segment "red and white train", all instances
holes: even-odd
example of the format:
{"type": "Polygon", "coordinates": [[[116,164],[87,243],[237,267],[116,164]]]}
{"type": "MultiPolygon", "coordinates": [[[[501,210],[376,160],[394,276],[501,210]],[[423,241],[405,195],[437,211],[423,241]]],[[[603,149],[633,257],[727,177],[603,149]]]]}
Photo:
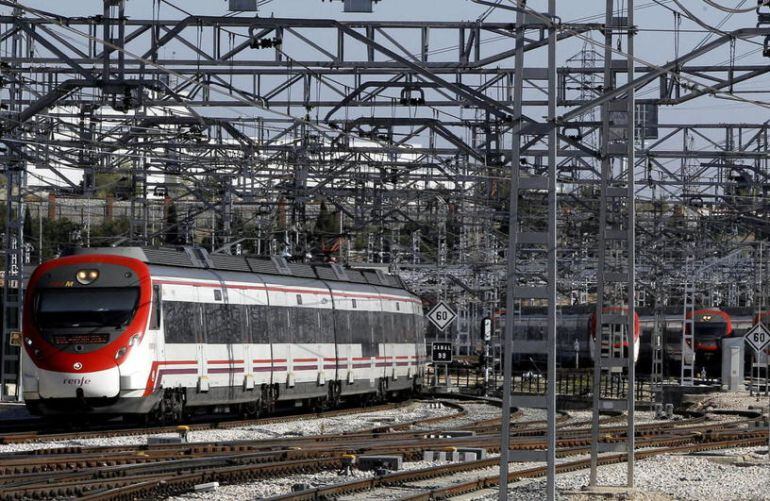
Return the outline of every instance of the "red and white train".
{"type": "MultiPolygon", "coordinates": [[[[621,342],[614,342],[610,348],[610,340],[603,340],[601,353],[608,353],[612,351],[618,352],[617,358],[624,358],[628,356],[628,349],[629,343],[627,333],[628,329],[626,323],[613,323],[614,328],[619,330],[614,337],[618,339],[622,339],[622,352],[621,349],[621,342]]],[[[591,360],[595,360],[595,342],[597,330],[597,316],[594,311],[589,318],[588,324],[589,340],[589,349],[591,360]]],[[[641,324],[639,315],[634,311],[634,363],[638,362],[640,350],[640,346],[641,324]]],[[[628,313],[628,308],[619,306],[610,306],[602,308],[602,315],[622,316],[627,317],[628,313]]]]}
{"type": "Polygon", "coordinates": [[[693,319],[694,327],[694,339],[696,356],[701,355],[709,362],[721,363],[721,341],[724,337],[728,337],[732,336],[734,331],[731,316],[726,312],[716,308],[703,308],[687,313],[686,319],[693,319]]]}
{"type": "Polygon", "coordinates": [[[412,391],[422,383],[426,354],[421,300],[405,290],[398,278],[376,271],[353,270],[334,265],[315,266],[239,256],[211,255],[200,249],[169,250],[131,247],[82,249],[38,266],[28,284],[23,323],[23,393],[28,409],[37,414],[150,416],[170,423],[197,409],[227,408],[254,415],[284,403],[319,405],[350,397],[365,399],[412,391]]]}

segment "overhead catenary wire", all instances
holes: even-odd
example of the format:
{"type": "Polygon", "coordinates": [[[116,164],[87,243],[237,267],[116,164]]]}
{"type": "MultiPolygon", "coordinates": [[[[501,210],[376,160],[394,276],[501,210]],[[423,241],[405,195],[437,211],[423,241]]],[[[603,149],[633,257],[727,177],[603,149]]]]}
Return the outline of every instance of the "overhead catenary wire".
{"type": "MultiPolygon", "coordinates": [[[[652,69],[669,75],[682,81],[686,81],[698,87],[705,87],[706,92],[710,95],[720,95],[725,97],[725,99],[731,99],[742,102],[759,106],[770,109],[770,102],[744,98],[733,94],[708,87],[694,79],[673,70],[654,64],[636,55],[632,58],[636,62],[652,69]]],[[[520,5],[520,0],[508,0],[508,2],[514,4],[527,11],[530,15],[539,19],[546,25],[554,24],[554,21],[529,7],[520,5]]],[[[605,48],[605,44],[597,41],[573,30],[562,27],[562,31],[571,31],[573,36],[593,45],[601,48],[605,48]]],[[[615,54],[625,57],[629,56],[625,52],[614,47],[608,47],[615,54]]],[[[709,29],[713,29],[711,26],[705,25],[709,29]]],[[[672,0],[678,4],[678,0],[672,0]]],[[[730,35],[728,32],[723,35],[730,35]]]]}
{"type": "Polygon", "coordinates": [[[710,6],[725,12],[732,14],[736,14],[747,13],[757,11],[759,7],[766,6],[770,5],[770,0],[762,0],[755,6],[747,8],[741,8],[740,6],[746,2],[742,1],[738,7],[731,8],[722,5],[712,0],[701,0],[710,6]]]}
{"type": "MultiPolygon", "coordinates": [[[[114,51],[118,51],[134,59],[186,82],[194,83],[203,87],[214,93],[235,98],[243,103],[256,107],[268,113],[284,117],[306,125],[322,133],[347,136],[353,139],[359,139],[356,135],[314,122],[301,116],[296,116],[276,110],[266,106],[261,102],[239,92],[232,94],[213,86],[189,78],[159,63],[143,57],[113,43],[76,29],[67,23],[67,19],[52,13],[24,5],[19,2],[10,0],[0,0],[0,5],[17,8],[55,23],[63,29],[100,44],[114,51]]],[[[383,146],[387,146],[376,139],[372,139],[372,141],[383,146]]]]}

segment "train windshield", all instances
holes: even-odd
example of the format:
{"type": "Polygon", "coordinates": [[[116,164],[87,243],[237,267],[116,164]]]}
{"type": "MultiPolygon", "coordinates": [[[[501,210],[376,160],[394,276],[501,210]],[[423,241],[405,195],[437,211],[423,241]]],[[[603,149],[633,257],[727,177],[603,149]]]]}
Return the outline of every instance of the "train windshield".
{"type": "Polygon", "coordinates": [[[139,288],[99,288],[89,289],[80,288],[76,289],[41,289],[37,297],[36,322],[41,329],[75,328],[92,327],[106,327],[119,328],[125,326],[132,318],[137,306],[139,295],[139,288]]]}
{"type": "Polygon", "coordinates": [[[727,332],[726,331],[727,327],[725,323],[713,323],[697,322],[696,324],[695,331],[696,337],[703,338],[720,338],[726,336],[727,332]]]}

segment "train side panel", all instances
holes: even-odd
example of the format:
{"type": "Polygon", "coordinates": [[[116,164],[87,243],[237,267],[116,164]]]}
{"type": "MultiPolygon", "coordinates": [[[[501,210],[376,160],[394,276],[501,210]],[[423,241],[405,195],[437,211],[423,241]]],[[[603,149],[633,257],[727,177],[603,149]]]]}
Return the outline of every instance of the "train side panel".
{"type": "Polygon", "coordinates": [[[336,379],[334,334],[331,296],[320,281],[313,281],[272,276],[265,277],[269,304],[268,328],[270,331],[273,362],[273,383],[279,385],[279,400],[320,397],[327,395],[326,381],[336,379]]]}
{"type": "Polygon", "coordinates": [[[342,384],[342,394],[377,392],[376,381],[383,376],[378,370],[377,349],[374,341],[375,319],[381,310],[379,298],[374,287],[364,284],[342,284],[330,282],[327,284],[331,291],[334,303],[337,357],[337,378],[342,384]]]}
{"type": "Polygon", "coordinates": [[[386,368],[385,376],[397,380],[402,377],[408,379],[416,376],[416,366],[418,355],[415,346],[417,336],[413,312],[413,305],[418,301],[401,290],[377,287],[377,290],[381,297],[382,313],[381,321],[384,325],[382,332],[383,339],[379,342],[385,355],[386,368]]]}

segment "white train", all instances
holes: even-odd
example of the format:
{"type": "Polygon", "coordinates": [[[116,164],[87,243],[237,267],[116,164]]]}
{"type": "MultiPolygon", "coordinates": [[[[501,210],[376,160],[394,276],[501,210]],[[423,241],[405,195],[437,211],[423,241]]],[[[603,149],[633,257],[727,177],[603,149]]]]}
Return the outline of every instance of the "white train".
{"type": "Polygon", "coordinates": [[[318,406],[353,397],[365,400],[416,390],[422,383],[426,358],[421,300],[407,291],[396,277],[378,272],[347,269],[336,265],[315,266],[239,256],[214,255],[195,248],[176,250],[135,248],[84,248],[71,255],[43,263],[33,273],[27,289],[23,326],[23,395],[30,411],[41,415],[84,414],[151,416],[157,420],[174,422],[198,408],[226,408],[252,415],[269,411],[282,403],[318,406]]]}

